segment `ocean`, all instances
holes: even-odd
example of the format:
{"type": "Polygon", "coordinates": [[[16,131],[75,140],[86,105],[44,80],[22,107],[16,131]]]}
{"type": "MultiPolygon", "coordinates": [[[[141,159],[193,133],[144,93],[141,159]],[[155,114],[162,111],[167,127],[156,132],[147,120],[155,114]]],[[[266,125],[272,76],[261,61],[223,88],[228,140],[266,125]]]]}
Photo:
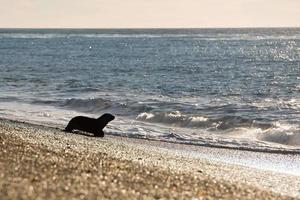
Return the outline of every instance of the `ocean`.
{"type": "Polygon", "coordinates": [[[112,113],[117,118],[105,128],[105,134],[175,143],[239,149],[255,151],[287,153],[300,153],[300,28],[282,28],[259,29],[80,29],[0,29],[0,117],[64,128],[70,119],[77,115],[97,117],[105,113],[112,113]]]}

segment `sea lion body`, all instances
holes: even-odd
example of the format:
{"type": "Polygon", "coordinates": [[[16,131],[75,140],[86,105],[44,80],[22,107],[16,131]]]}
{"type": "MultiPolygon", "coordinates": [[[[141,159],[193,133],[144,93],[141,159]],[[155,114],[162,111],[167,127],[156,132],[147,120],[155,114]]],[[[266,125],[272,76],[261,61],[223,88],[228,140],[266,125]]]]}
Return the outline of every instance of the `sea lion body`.
{"type": "Polygon", "coordinates": [[[104,137],[104,135],[103,128],[111,121],[115,118],[113,115],[106,113],[107,114],[103,114],[101,117],[97,118],[98,119],[82,116],[77,116],[71,119],[66,128],[65,127],[65,131],[70,132],[71,132],[74,130],[79,130],[91,133],[93,133],[95,137],[104,137]]]}

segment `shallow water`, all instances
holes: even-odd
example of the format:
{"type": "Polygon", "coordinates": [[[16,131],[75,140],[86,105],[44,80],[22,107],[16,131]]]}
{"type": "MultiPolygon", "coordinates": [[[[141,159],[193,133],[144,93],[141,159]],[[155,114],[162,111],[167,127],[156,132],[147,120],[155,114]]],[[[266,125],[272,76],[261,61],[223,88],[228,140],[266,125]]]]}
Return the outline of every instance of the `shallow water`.
{"type": "Polygon", "coordinates": [[[106,112],[113,113],[117,118],[105,129],[109,134],[152,139],[180,143],[227,147],[265,151],[300,152],[300,29],[227,29],[135,30],[68,30],[0,29],[0,116],[3,117],[56,125],[63,127],[72,116],[79,115],[98,116],[106,112]]]}

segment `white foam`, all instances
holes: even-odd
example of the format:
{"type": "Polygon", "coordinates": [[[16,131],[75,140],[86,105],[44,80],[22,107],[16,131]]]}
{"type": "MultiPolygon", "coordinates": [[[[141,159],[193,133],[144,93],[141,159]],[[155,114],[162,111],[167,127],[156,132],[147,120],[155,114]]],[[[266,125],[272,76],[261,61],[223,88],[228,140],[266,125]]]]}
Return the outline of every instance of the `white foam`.
{"type": "Polygon", "coordinates": [[[154,114],[148,113],[144,113],[146,112],[139,114],[136,119],[139,120],[149,120],[155,117],[154,114]]]}
{"type": "Polygon", "coordinates": [[[182,114],[178,111],[172,111],[174,112],[164,113],[146,113],[146,112],[139,114],[136,118],[136,120],[142,121],[153,122],[169,124],[176,126],[183,127],[196,127],[205,124],[208,120],[209,119],[203,116],[190,116],[182,114]]]}
{"type": "Polygon", "coordinates": [[[192,117],[188,118],[191,119],[191,122],[204,122],[208,120],[208,118],[202,116],[198,116],[196,117],[192,117]]]}
{"type": "Polygon", "coordinates": [[[297,85],[294,90],[296,91],[300,91],[300,85],[297,85]]]}
{"type": "Polygon", "coordinates": [[[280,122],[275,122],[273,127],[259,134],[257,137],[260,140],[278,143],[281,144],[296,146],[300,146],[300,126],[296,124],[291,124],[280,122]]]}

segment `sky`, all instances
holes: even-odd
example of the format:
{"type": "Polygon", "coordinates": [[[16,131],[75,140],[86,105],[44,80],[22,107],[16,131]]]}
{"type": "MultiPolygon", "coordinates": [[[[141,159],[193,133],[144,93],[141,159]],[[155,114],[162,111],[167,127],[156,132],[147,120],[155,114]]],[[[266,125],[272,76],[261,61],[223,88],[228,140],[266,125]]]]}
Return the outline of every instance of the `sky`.
{"type": "Polygon", "coordinates": [[[300,27],[300,0],[0,0],[0,28],[195,28],[238,27],[300,27]]]}

